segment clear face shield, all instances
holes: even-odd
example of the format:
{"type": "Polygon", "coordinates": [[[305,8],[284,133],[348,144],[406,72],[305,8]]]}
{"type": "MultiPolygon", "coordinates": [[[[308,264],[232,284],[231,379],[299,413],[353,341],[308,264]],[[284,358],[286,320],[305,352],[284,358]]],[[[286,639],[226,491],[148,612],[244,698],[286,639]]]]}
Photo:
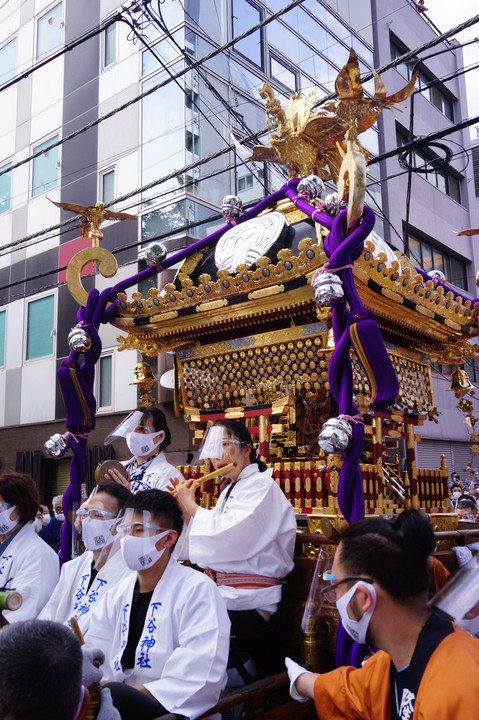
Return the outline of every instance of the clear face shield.
{"type": "Polygon", "coordinates": [[[129,433],[134,432],[138,426],[140,426],[144,413],[138,409],[130,413],[104,440],[104,445],[108,445],[120,438],[126,439],[129,433]]]}
{"type": "Polygon", "coordinates": [[[320,548],[305,607],[301,624],[303,632],[308,633],[312,632],[316,622],[324,607],[334,607],[334,601],[331,603],[327,596],[331,585],[330,581],[326,579],[331,571],[332,561],[330,557],[324,550],[320,548]]]}
{"type": "Polygon", "coordinates": [[[165,539],[168,535],[177,537],[176,531],[166,527],[161,526],[157,519],[153,517],[149,511],[137,511],[128,507],[124,512],[117,526],[117,530],[120,540],[122,555],[126,565],[132,570],[138,571],[147,570],[158,562],[166,550],[165,539]]]}
{"type": "Polygon", "coordinates": [[[234,462],[235,454],[236,449],[244,445],[241,441],[228,435],[226,428],[220,425],[215,425],[208,429],[198,452],[196,456],[197,464],[201,464],[204,460],[213,460],[222,465],[226,465],[234,462]]]}
{"type": "Polygon", "coordinates": [[[442,612],[472,634],[479,635],[479,556],[474,556],[470,561],[450,577],[439,591],[429,602],[429,606],[434,610],[442,612]]]}
{"type": "Polygon", "coordinates": [[[110,557],[120,550],[120,536],[117,531],[117,527],[120,521],[117,510],[117,502],[115,498],[104,492],[95,489],[92,494],[78,509],[75,514],[74,529],[80,536],[83,548],[93,552],[95,567],[102,567],[110,557]]]}

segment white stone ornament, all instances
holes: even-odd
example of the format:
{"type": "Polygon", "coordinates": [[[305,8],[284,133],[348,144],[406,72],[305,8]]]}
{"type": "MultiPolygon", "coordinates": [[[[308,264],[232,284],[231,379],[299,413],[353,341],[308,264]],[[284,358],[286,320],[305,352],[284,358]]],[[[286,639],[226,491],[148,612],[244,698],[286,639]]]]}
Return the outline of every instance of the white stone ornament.
{"type": "Polygon", "coordinates": [[[64,456],[70,445],[69,440],[63,435],[59,434],[55,434],[45,442],[44,447],[44,454],[55,459],[60,459],[64,456]]]}
{"type": "Polygon", "coordinates": [[[249,267],[255,263],[260,257],[264,256],[280,236],[287,223],[285,216],[278,212],[270,212],[263,216],[252,219],[237,225],[227,230],[219,240],[215,249],[215,262],[218,269],[226,269],[231,273],[235,273],[238,265],[245,264],[249,267]]]}
{"type": "Polygon", "coordinates": [[[347,448],[349,441],[352,436],[352,428],[349,422],[341,418],[329,418],[323,425],[319,434],[318,441],[319,446],[327,453],[333,453],[343,451],[347,448]]]}
{"type": "Polygon", "coordinates": [[[92,343],[90,334],[82,327],[74,327],[70,332],[68,336],[68,344],[71,351],[79,353],[84,353],[89,351],[92,343]]]}
{"type": "Polygon", "coordinates": [[[323,306],[328,304],[333,300],[338,300],[344,297],[344,292],[341,280],[336,274],[328,272],[318,273],[312,283],[316,305],[323,306]]]}
{"type": "Polygon", "coordinates": [[[153,241],[147,246],[146,251],[146,262],[149,267],[160,267],[166,258],[167,254],[167,250],[164,244],[157,241],[153,241]]]}

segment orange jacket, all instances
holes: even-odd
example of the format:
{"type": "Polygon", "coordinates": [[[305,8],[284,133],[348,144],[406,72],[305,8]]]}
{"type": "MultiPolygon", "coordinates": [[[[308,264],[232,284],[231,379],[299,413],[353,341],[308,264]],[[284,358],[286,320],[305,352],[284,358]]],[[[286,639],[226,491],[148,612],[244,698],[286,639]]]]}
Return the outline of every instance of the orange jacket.
{"type": "MultiPolygon", "coordinates": [[[[454,632],[443,639],[432,655],[424,672],[415,701],[413,720],[478,720],[478,707],[475,699],[479,697],[479,642],[459,627],[454,632]]],[[[360,668],[342,667],[318,677],[314,686],[314,698],[319,720],[391,720],[390,693],[390,655],[380,650],[360,668]]]]}

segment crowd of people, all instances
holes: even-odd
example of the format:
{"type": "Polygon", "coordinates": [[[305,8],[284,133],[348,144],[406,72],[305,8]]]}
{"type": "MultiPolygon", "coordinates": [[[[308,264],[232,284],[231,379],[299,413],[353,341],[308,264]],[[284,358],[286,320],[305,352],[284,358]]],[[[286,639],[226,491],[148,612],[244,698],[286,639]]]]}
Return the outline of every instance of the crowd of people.
{"type": "Polygon", "coordinates": [[[457,472],[451,473],[450,488],[450,495],[449,497],[452,507],[461,521],[478,522],[479,518],[479,473],[475,472],[470,479],[462,479],[457,472]]]}
{"type": "MultiPolygon", "coordinates": [[[[214,706],[236,672],[245,682],[279,669],[276,620],[283,579],[292,571],[296,529],[295,513],[267,467],[258,459],[247,427],[234,420],[220,420],[207,431],[196,461],[209,460],[222,477],[222,491],[212,510],[197,503],[197,481],[185,479],[163,456],[171,438],[164,414],[155,406],[131,414],[110,436],[124,438],[133,456],[125,465],[129,476],[110,469],[70,520],[81,537],[84,552],[61,566],[55,551],[64,519],[61,496],[52,500],[53,515],[41,504],[38,489],[30,476],[9,471],[0,475],[0,590],[20,592],[23,602],[18,609],[4,609],[0,615],[4,627],[0,632],[0,720],[52,717],[77,720],[95,703],[100,720],[152,719],[171,712],[193,720],[214,706]],[[20,689],[28,681],[29,693],[20,689]],[[37,664],[39,672],[29,681],[37,664]],[[13,653],[15,661],[4,660],[13,653]]],[[[323,598],[337,607],[344,628],[354,639],[375,649],[361,669],[343,668],[318,677],[287,658],[292,697],[299,700],[314,698],[320,718],[405,718],[454,717],[421,690],[425,684],[447,687],[446,670],[457,669],[473,689],[479,685],[479,643],[446,616],[433,613],[427,603],[434,537],[429,520],[418,511],[406,511],[392,521],[376,518],[353,524],[342,534],[330,573],[321,578],[323,598]]],[[[464,495],[451,487],[451,501],[459,511],[464,495]]],[[[453,707],[469,719],[466,701],[453,707]]]]}

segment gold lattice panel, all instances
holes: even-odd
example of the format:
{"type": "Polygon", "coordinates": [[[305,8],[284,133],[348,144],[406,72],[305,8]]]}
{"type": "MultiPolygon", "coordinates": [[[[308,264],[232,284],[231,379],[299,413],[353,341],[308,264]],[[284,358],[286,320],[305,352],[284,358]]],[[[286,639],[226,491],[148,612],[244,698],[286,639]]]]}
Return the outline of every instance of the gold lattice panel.
{"type": "MultiPolygon", "coordinates": [[[[395,406],[404,411],[425,412],[434,404],[431,381],[430,366],[413,358],[406,357],[393,353],[388,353],[399,382],[399,394],[395,406]]],[[[355,395],[363,395],[367,403],[370,398],[370,389],[365,372],[354,354],[353,356],[354,383],[353,388],[355,395]]]]}
{"type": "Polygon", "coordinates": [[[325,338],[323,334],[315,337],[297,338],[293,341],[276,343],[236,349],[207,356],[189,358],[179,361],[179,372],[184,405],[201,409],[212,409],[269,403],[281,396],[296,392],[302,389],[309,391],[319,390],[327,381],[327,367],[331,350],[324,350],[325,338]]]}

